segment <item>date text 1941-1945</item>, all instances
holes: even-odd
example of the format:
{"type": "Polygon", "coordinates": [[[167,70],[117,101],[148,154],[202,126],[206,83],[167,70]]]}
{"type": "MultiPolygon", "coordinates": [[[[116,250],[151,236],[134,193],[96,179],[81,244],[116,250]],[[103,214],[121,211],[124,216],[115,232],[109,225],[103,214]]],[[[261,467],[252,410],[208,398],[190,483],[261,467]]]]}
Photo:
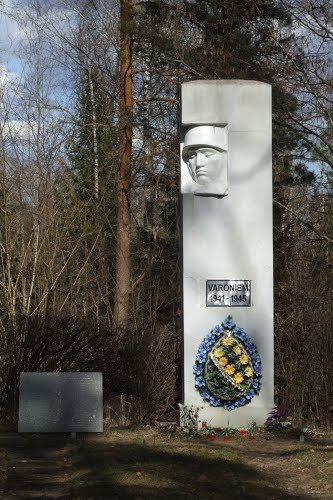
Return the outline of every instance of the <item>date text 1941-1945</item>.
{"type": "Polygon", "coordinates": [[[206,280],[206,306],[213,306],[251,306],[251,280],[206,280]]]}

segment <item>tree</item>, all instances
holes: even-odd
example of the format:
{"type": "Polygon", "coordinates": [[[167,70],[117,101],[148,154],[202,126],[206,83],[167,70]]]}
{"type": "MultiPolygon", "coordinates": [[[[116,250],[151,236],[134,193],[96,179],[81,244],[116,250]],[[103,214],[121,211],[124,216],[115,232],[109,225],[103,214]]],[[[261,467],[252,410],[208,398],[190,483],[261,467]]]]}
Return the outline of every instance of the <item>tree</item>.
{"type": "Polygon", "coordinates": [[[331,75],[333,39],[332,30],[332,19],[333,9],[331,3],[324,0],[309,0],[301,1],[297,0],[292,2],[283,2],[293,21],[294,27],[300,34],[296,40],[296,47],[288,53],[289,58],[295,60],[295,70],[290,82],[299,101],[298,113],[290,115],[290,125],[302,138],[302,148],[300,154],[309,161],[313,152],[317,152],[317,156],[328,168],[333,168],[332,155],[333,151],[332,144],[324,130],[332,124],[333,96],[333,88],[331,75]],[[303,51],[305,64],[300,64],[295,56],[299,51],[303,51]]]}
{"type": "Polygon", "coordinates": [[[131,31],[132,13],[132,0],[120,0],[120,80],[119,135],[119,165],[117,179],[117,227],[116,250],[116,281],[114,315],[113,319],[116,329],[121,330],[126,328],[128,323],[128,307],[131,284],[130,261],[130,198],[131,176],[133,124],[132,64],[132,35],[131,31]]]}

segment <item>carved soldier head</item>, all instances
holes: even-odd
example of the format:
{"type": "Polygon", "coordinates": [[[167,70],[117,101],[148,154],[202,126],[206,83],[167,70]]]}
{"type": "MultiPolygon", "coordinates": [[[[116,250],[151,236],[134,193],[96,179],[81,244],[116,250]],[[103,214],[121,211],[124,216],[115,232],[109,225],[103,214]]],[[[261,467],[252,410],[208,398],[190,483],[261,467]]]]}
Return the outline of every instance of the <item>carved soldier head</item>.
{"type": "Polygon", "coordinates": [[[226,155],[227,145],[227,133],[225,127],[205,126],[191,127],[185,134],[183,151],[182,153],[183,159],[187,165],[192,179],[198,184],[203,186],[213,183],[219,179],[223,173],[223,169],[227,169],[227,159],[226,155]]]}

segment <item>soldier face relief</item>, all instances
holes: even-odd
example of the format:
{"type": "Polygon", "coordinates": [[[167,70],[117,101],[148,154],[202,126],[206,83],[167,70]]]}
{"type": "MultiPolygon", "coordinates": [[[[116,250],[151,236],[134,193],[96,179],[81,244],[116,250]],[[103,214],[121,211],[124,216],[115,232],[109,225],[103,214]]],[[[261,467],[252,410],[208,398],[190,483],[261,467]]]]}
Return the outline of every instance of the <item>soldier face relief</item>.
{"type": "Polygon", "coordinates": [[[202,147],[192,147],[187,152],[187,163],[191,177],[197,183],[201,185],[205,185],[215,181],[219,176],[223,167],[223,153],[220,151],[212,147],[200,146],[202,147]]]}

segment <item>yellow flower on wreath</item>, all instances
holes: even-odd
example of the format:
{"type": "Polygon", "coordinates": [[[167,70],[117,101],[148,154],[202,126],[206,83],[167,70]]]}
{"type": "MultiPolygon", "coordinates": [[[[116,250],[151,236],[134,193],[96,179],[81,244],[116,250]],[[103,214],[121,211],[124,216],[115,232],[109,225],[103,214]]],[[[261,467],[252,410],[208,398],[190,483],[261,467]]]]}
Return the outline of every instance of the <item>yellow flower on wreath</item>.
{"type": "Polygon", "coordinates": [[[215,348],[214,355],[217,359],[218,358],[222,356],[223,356],[224,353],[222,348],[220,347],[216,349],[215,348]]]}
{"type": "Polygon", "coordinates": [[[225,346],[230,346],[234,344],[234,340],[230,337],[227,337],[223,339],[222,344],[225,346]]]}
{"type": "Polygon", "coordinates": [[[253,369],[251,367],[247,367],[245,370],[245,373],[247,377],[252,377],[253,375],[253,369]]]}
{"type": "Polygon", "coordinates": [[[226,366],[228,362],[227,358],[223,357],[222,357],[218,359],[218,364],[223,367],[225,367],[226,366]]]}
{"type": "Polygon", "coordinates": [[[227,375],[233,375],[235,371],[235,367],[231,365],[227,365],[225,368],[225,373],[227,373],[227,375]]]}
{"type": "Polygon", "coordinates": [[[239,360],[242,365],[244,365],[248,364],[249,359],[248,356],[247,356],[243,354],[244,355],[240,356],[239,360]]]}
{"type": "Polygon", "coordinates": [[[235,346],[233,349],[233,350],[236,355],[240,355],[242,352],[242,351],[239,346],[235,346]]]}
{"type": "Polygon", "coordinates": [[[238,384],[242,383],[244,379],[241,373],[236,373],[233,378],[234,382],[237,384],[238,384]]]}

